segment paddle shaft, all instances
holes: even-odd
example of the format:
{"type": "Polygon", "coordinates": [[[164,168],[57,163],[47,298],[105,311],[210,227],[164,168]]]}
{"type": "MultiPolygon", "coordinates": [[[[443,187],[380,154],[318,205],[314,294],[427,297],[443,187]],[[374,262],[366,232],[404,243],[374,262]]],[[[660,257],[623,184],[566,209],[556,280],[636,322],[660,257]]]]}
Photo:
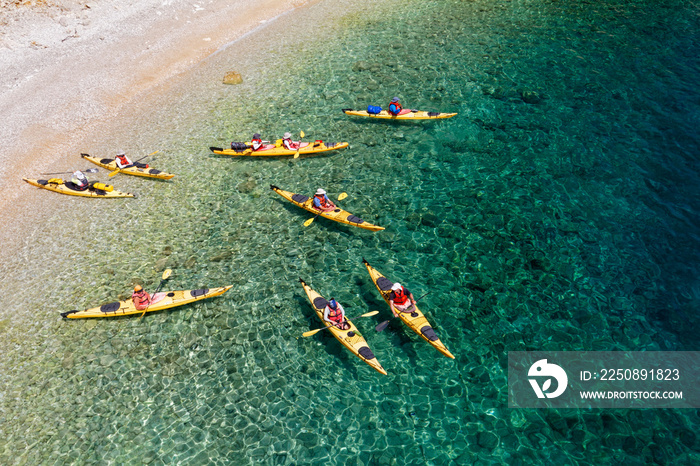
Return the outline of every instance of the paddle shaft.
{"type": "MultiPolygon", "coordinates": [[[[391,320],[386,320],[377,325],[375,328],[376,331],[379,332],[383,331],[388,325],[390,321],[391,320]]],[[[416,303],[426,296],[431,292],[429,291],[423,295],[419,298],[415,300],[416,303]]],[[[391,318],[395,318],[398,316],[394,316],[391,318]]],[[[400,311],[398,312],[402,312],[404,311],[400,311]]]]}
{"type": "Polygon", "coordinates": [[[149,302],[147,306],[143,311],[143,312],[140,317],[141,318],[143,317],[150,306],[152,299],[159,291],[166,280],[170,277],[171,271],[170,269],[167,269],[163,274],[162,278],[159,285],[154,293],[150,295],[149,302]]]}
{"type": "MultiPolygon", "coordinates": [[[[56,173],[43,173],[40,175],[52,175],[67,174],[71,174],[75,172],[58,172],[56,173]]],[[[97,173],[99,169],[95,168],[89,168],[87,169],[82,171],[86,173],[97,173]]]]}
{"type": "MultiPolygon", "coordinates": [[[[309,226],[320,214],[324,212],[324,211],[320,210],[312,219],[308,219],[304,224],[304,226],[309,226]]],[[[347,193],[343,192],[338,197],[338,201],[340,201],[346,198],[347,197],[347,193]]]]}
{"type": "MultiPolygon", "coordinates": [[[[337,328],[337,324],[334,324],[308,332],[304,333],[303,336],[306,337],[313,335],[323,330],[333,327],[337,328]]],[[[371,311],[367,313],[366,313],[350,318],[346,318],[345,321],[350,321],[354,319],[376,315],[379,311],[371,311]]]]}

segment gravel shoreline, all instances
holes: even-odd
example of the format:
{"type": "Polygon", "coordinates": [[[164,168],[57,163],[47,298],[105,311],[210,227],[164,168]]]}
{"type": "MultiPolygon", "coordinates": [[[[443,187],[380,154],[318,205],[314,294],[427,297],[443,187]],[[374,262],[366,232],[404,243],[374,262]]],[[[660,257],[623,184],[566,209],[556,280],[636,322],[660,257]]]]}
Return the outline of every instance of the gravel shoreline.
{"type": "MultiPolygon", "coordinates": [[[[87,2],[72,0],[0,0],[0,111],[5,117],[0,125],[0,214],[7,226],[1,230],[0,241],[20,241],[25,222],[39,223],[33,208],[36,201],[44,205],[61,201],[59,196],[50,197],[21,182],[21,176],[36,177],[39,173],[73,170],[80,151],[89,151],[91,141],[112,142],[106,129],[122,121],[126,124],[137,109],[149,101],[157,105],[158,95],[217,50],[280,14],[312,2],[305,0],[205,0],[194,3],[183,0],[99,0],[87,2]]],[[[116,143],[115,151],[126,142],[116,143]]]]}

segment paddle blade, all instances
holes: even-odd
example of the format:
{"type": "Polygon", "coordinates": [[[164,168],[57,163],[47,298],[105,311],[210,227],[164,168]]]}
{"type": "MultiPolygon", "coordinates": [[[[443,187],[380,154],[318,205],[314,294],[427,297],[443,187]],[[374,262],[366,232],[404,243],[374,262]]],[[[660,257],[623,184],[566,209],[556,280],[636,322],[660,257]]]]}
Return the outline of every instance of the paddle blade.
{"type": "Polygon", "coordinates": [[[305,136],[305,134],[303,130],[300,132],[300,138],[304,138],[305,136]]]}
{"type": "Polygon", "coordinates": [[[121,171],[118,169],[114,171],[109,174],[108,177],[112,177],[119,173],[121,171]]]}
{"type": "Polygon", "coordinates": [[[172,270],[171,269],[167,269],[163,272],[162,279],[163,280],[165,280],[171,276],[172,270]]]}
{"type": "Polygon", "coordinates": [[[382,322],[375,327],[376,332],[380,332],[384,330],[389,324],[389,320],[382,322]]]}
{"type": "Polygon", "coordinates": [[[368,317],[376,315],[380,312],[376,310],[375,311],[371,311],[360,316],[361,317],[368,317]]]}
{"type": "Polygon", "coordinates": [[[153,155],[161,151],[159,150],[157,150],[149,154],[148,155],[148,156],[153,155]]]}
{"type": "Polygon", "coordinates": [[[306,227],[307,227],[312,224],[315,219],[315,217],[313,218],[311,218],[306,221],[305,221],[303,225],[306,227]]]}
{"type": "Polygon", "coordinates": [[[338,201],[340,201],[346,198],[347,198],[348,194],[345,192],[341,193],[338,197],[338,201]]]}
{"type": "Polygon", "coordinates": [[[91,168],[84,171],[87,173],[97,173],[99,170],[96,168],[91,168]]]}
{"type": "Polygon", "coordinates": [[[299,151],[297,151],[294,156],[293,158],[295,159],[299,158],[300,154],[299,151]]]}
{"type": "Polygon", "coordinates": [[[303,337],[308,337],[313,335],[321,331],[322,330],[324,330],[324,328],[321,328],[309,331],[308,331],[302,334],[303,337]]]}

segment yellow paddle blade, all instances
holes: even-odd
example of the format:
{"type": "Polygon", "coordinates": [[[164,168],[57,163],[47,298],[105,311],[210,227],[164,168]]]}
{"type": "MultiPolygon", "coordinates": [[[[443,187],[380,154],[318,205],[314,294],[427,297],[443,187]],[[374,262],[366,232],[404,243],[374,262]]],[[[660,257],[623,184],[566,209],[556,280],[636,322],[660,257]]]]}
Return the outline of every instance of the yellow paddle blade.
{"type": "Polygon", "coordinates": [[[340,201],[348,197],[347,193],[344,192],[342,193],[338,196],[338,201],[340,201]]]}
{"type": "Polygon", "coordinates": [[[300,132],[300,136],[301,138],[305,137],[305,134],[303,130],[300,132]]]}
{"type": "Polygon", "coordinates": [[[163,273],[162,278],[163,280],[167,279],[171,275],[172,271],[171,269],[166,269],[163,273]]]}
{"type": "Polygon", "coordinates": [[[297,152],[295,154],[293,158],[295,159],[299,158],[300,152],[299,154],[299,150],[297,150],[297,152]]]}
{"type": "Polygon", "coordinates": [[[148,156],[153,155],[159,152],[159,150],[157,150],[149,154],[150,155],[148,156]]]}
{"type": "Polygon", "coordinates": [[[313,335],[325,329],[325,327],[323,328],[321,328],[309,331],[302,334],[303,337],[308,337],[313,335]]]}
{"type": "Polygon", "coordinates": [[[307,227],[314,221],[316,217],[312,218],[311,218],[306,221],[305,221],[303,225],[306,227],[307,227]]]}
{"type": "Polygon", "coordinates": [[[120,171],[120,169],[118,169],[114,171],[109,174],[108,177],[112,177],[119,173],[120,171]]]}
{"type": "Polygon", "coordinates": [[[380,312],[376,310],[375,311],[371,311],[360,316],[358,317],[367,317],[376,315],[380,312]]]}

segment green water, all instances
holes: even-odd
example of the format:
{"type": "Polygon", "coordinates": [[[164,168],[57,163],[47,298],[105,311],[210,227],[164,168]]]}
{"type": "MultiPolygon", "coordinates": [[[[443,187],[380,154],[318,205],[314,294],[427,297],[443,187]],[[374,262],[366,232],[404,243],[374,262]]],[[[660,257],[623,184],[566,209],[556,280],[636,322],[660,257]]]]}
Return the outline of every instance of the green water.
{"type": "Polygon", "coordinates": [[[108,202],[71,199],[45,215],[47,226],[18,238],[16,260],[3,264],[0,315],[0,457],[5,464],[249,464],[388,464],[697,463],[697,410],[515,410],[507,408],[507,351],[524,350],[693,350],[697,348],[698,174],[690,168],[698,154],[697,9],[678,1],[613,3],[412,1],[382,2],[328,0],[283,18],[285,30],[270,25],[220,51],[199,67],[157,107],[135,117],[132,127],[115,129],[113,140],[91,143],[108,154],[117,146],[135,154],[162,150],[150,159],[151,166],[178,174],[171,183],[123,177],[109,179],[120,189],[138,192],[139,199],[108,202]],[[222,297],[139,318],[62,321],[57,312],[124,299],[134,282],[154,289],[165,267],[174,270],[164,289],[235,285],[222,297]],[[379,375],[325,333],[302,339],[301,333],[320,326],[297,280],[300,276],[324,296],[334,295],[352,315],[379,309],[378,317],[355,321],[389,376],[379,375]],[[391,316],[360,261],[363,257],[391,279],[400,281],[422,298],[420,306],[456,359],[450,361],[396,321],[380,334],[372,327],[391,316]],[[274,141],[287,131],[306,134],[305,140],[350,141],[350,148],[313,158],[260,160],[216,157],[206,148],[248,139],[255,131],[274,141]],[[268,190],[270,183],[306,195],[323,186],[333,198],[347,191],[341,207],[387,230],[375,233],[319,219],[304,227],[310,215],[268,190]],[[395,95],[409,108],[460,112],[453,120],[393,123],[349,118],[339,110],[386,104],[395,95]],[[243,73],[241,86],[221,86],[221,76],[231,68],[243,73]],[[80,230],[69,220],[88,219],[80,230]]]}

